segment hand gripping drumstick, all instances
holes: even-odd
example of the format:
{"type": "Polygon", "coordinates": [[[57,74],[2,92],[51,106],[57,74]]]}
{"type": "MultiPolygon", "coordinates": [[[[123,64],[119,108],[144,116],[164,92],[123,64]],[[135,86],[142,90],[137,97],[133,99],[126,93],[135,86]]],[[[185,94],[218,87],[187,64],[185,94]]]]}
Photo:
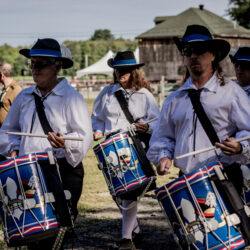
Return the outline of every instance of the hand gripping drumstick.
{"type": "MultiPolygon", "coordinates": [[[[180,156],[175,157],[176,160],[179,159],[194,155],[209,151],[217,149],[219,147],[212,146],[204,149],[203,149],[187,153],[180,156]]],[[[250,136],[246,136],[248,137],[244,137],[239,139],[234,140],[233,142],[240,142],[245,140],[249,140],[250,138],[250,136]]]]}
{"type": "MultiPolygon", "coordinates": [[[[49,136],[48,135],[38,134],[23,133],[21,132],[13,132],[7,131],[5,132],[6,134],[15,135],[25,136],[36,137],[45,138],[49,138],[49,136]]],[[[62,139],[67,140],[83,141],[83,139],[82,138],[70,137],[61,137],[62,139]]]]}

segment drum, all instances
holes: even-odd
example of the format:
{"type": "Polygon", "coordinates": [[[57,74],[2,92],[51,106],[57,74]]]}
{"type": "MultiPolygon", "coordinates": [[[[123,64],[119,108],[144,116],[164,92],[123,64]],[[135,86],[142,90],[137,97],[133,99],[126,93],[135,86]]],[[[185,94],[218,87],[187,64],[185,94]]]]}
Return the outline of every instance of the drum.
{"type": "Polygon", "coordinates": [[[146,176],[140,163],[133,142],[129,136],[128,132],[123,132],[114,135],[95,146],[93,149],[97,158],[99,162],[98,167],[102,170],[110,192],[112,196],[122,196],[134,192],[142,187],[147,187],[152,181],[156,179],[156,176],[148,177],[146,176]]]}
{"type": "Polygon", "coordinates": [[[240,223],[238,216],[235,214],[229,214],[228,210],[211,177],[222,168],[221,163],[213,163],[190,173],[179,178],[159,188],[155,192],[158,200],[166,214],[172,226],[174,231],[178,237],[184,249],[192,248],[190,249],[238,249],[245,246],[245,242],[242,236],[237,229],[235,225],[240,223]]]}
{"type": "Polygon", "coordinates": [[[52,203],[54,200],[53,194],[49,193],[42,169],[40,167],[39,162],[49,160],[48,153],[35,153],[33,154],[24,155],[4,161],[0,163],[0,192],[2,205],[0,211],[5,239],[9,246],[18,246],[26,244],[35,240],[47,238],[55,236],[58,228],[58,223],[53,211],[53,207],[52,203]]]}
{"type": "Polygon", "coordinates": [[[243,192],[242,199],[245,205],[247,205],[250,209],[250,164],[246,165],[241,165],[241,170],[242,170],[244,186],[243,187],[243,192]]]}

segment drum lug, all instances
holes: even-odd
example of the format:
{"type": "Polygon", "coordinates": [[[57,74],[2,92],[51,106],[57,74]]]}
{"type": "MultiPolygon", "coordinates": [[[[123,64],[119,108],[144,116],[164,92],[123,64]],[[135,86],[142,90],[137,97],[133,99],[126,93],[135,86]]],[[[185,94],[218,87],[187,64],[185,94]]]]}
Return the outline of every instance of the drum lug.
{"type": "Polygon", "coordinates": [[[55,165],[55,159],[52,151],[48,151],[47,153],[48,155],[49,161],[51,165],[55,165]]]}
{"type": "Polygon", "coordinates": [[[22,202],[24,202],[24,210],[27,210],[35,207],[36,205],[36,200],[34,199],[26,199],[22,202]]]}
{"type": "Polygon", "coordinates": [[[45,203],[51,203],[55,202],[55,199],[53,193],[45,193],[45,203]]]}
{"type": "Polygon", "coordinates": [[[219,225],[218,221],[214,219],[213,219],[209,221],[204,222],[206,223],[207,230],[210,232],[215,231],[217,228],[218,230],[219,225]]]}
{"type": "Polygon", "coordinates": [[[231,214],[227,216],[226,215],[226,219],[228,226],[231,226],[229,227],[240,224],[240,219],[237,214],[233,213],[235,214],[231,214]]]}
{"type": "Polygon", "coordinates": [[[128,137],[128,141],[130,145],[133,145],[133,141],[131,137],[128,137]]]}
{"type": "Polygon", "coordinates": [[[68,190],[64,190],[65,195],[66,199],[66,200],[70,200],[71,198],[71,192],[68,190]]]}
{"type": "Polygon", "coordinates": [[[99,162],[101,163],[98,163],[98,168],[99,170],[103,170],[103,163],[99,162]]]}
{"type": "Polygon", "coordinates": [[[249,218],[250,216],[250,207],[248,205],[244,205],[244,208],[246,213],[249,218]]]}

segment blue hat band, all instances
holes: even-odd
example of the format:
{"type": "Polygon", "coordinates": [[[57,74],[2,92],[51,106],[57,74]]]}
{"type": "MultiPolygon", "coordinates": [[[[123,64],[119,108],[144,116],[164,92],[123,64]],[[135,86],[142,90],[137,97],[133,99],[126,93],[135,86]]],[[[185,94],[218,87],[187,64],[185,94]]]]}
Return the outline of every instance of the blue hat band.
{"type": "Polygon", "coordinates": [[[250,61],[250,56],[242,55],[238,55],[233,58],[236,60],[241,60],[250,61]]]}
{"type": "Polygon", "coordinates": [[[62,52],[53,50],[39,49],[31,49],[29,55],[30,56],[46,56],[51,57],[49,56],[54,57],[62,57],[61,53],[62,52]]]}
{"type": "Polygon", "coordinates": [[[194,34],[187,36],[183,38],[182,42],[192,42],[205,41],[212,40],[212,38],[211,37],[199,34],[194,34]]]}
{"type": "Polygon", "coordinates": [[[113,66],[124,65],[136,64],[136,60],[134,59],[129,59],[127,60],[113,60],[113,66]]]}

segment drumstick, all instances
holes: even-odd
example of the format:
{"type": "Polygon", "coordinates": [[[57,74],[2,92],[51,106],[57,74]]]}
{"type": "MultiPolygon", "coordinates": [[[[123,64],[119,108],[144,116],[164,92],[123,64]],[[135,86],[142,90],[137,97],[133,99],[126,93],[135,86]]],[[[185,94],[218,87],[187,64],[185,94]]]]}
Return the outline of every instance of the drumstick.
{"type": "Polygon", "coordinates": [[[156,117],[150,120],[146,121],[146,123],[150,123],[158,119],[158,117],[156,117]]]}
{"type": "MultiPolygon", "coordinates": [[[[176,160],[179,159],[194,155],[209,151],[217,149],[219,147],[212,146],[204,149],[203,149],[187,153],[180,156],[175,157],[176,160]]],[[[249,140],[250,138],[250,136],[246,136],[248,137],[244,137],[239,139],[234,140],[233,142],[240,142],[245,140],[249,140]]]]}
{"type": "MultiPolygon", "coordinates": [[[[19,132],[14,132],[7,131],[4,133],[8,134],[13,135],[28,136],[33,137],[48,138],[49,137],[48,135],[38,134],[25,133],[19,132]]],[[[82,138],[70,137],[59,137],[65,140],[72,140],[79,141],[83,141],[83,139],[82,138]]]]}

